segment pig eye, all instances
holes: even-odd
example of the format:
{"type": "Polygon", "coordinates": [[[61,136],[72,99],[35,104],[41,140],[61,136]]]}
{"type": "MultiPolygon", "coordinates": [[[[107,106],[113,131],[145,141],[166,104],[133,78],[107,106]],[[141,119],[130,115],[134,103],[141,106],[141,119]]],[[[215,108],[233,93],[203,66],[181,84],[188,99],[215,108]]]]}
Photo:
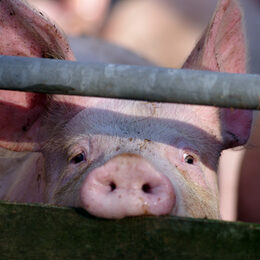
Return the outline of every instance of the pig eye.
{"type": "Polygon", "coordinates": [[[81,162],[86,160],[86,156],[84,152],[82,152],[73,157],[70,161],[70,163],[77,164],[81,162]]]}
{"type": "Polygon", "coordinates": [[[195,160],[195,159],[192,155],[185,153],[183,156],[185,162],[189,164],[194,164],[195,160]]]}

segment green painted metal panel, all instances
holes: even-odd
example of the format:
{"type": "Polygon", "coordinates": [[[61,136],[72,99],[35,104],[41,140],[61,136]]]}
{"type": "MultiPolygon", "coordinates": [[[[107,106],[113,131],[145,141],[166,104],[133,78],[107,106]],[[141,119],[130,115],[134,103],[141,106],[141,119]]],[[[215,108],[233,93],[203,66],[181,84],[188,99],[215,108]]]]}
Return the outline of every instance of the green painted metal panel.
{"type": "Polygon", "coordinates": [[[169,217],[148,217],[128,218],[120,220],[106,220],[92,217],[80,209],[75,209],[44,206],[0,203],[0,259],[132,259],[231,259],[255,259],[260,259],[260,224],[237,223],[209,220],[169,217]]]}

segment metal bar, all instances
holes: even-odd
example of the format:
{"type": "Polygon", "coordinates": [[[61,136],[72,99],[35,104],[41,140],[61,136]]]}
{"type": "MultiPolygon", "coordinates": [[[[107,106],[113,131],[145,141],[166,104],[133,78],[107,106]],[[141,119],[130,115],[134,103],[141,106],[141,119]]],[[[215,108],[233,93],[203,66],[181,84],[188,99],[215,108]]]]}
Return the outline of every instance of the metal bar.
{"type": "Polygon", "coordinates": [[[181,70],[153,67],[145,67],[125,65],[103,64],[91,64],[67,61],[31,58],[0,56],[0,89],[17,90],[23,91],[88,96],[92,96],[164,102],[211,105],[223,107],[228,107],[260,110],[260,75],[219,73],[206,71],[185,70],[181,70]]]}

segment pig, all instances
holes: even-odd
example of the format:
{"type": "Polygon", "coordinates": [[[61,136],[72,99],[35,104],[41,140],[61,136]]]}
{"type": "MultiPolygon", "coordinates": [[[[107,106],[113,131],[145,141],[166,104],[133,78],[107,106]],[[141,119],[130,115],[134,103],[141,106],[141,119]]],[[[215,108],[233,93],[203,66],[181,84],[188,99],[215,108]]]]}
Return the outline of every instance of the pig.
{"type": "MultiPolygon", "coordinates": [[[[203,31],[204,27],[217,2],[216,0],[199,0],[195,1],[191,0],[126,0],[120,2],[112,11],[102,32],[101,36],[108,41],[121,44],[150,59],[156,64],[166,67],[180,68],[194,46],[196,39],[203,31]]],[[[258,187],[259,183],[257,176],[257,171],[258,167],[256,158],[259,157],[258,146],[258,139],[255,137],[249,140],[247,147],[241,147],[226,150],[221,154],[218,172],[219,191],[220,201],[220,209],[221,215],[224,220],[234,221],[238,219],[249,221],[250,219],[260,222],[260,203],[256,203],[260,196],[258,187]],[[241,180],[239,181],[240,170],[241,172],[241,180]],[[238,208],[239,214],[236,213],[238,208]]],[[[244,12],[244,18],[246,27],[248,44],[249,49],[248,70],[251,73],[259,73],[260,68],[259,63],[259,30],[255,30],[260,26],[259,12],[260,14],[260,6],[258,1],[240,0],[241,6],[244,12]]],[[[253,128],[253,136],[256,136],[259,131],[256,123],[253,128]]]]}
{"type": "MultiPolygon", "coordinates": [[[[260,182],[258,171],[258,158],[260,157],[259,150],[259,112],[254,111],[254,122],[251,133],[251,136],[246,147],[242,147],[234,149],[225,150],[221,155],[218,174],[219,175],[220,197],[220,209],[223,213],[222,216],[227,220],[235,220],[260,223],[260,192],[259,188],[260,182]]],[[[241,6],[243,10],[248,42],[248,71],[251,73],[260,73],[260,50],[259,43],[260,33],[257,29],[260,25],[260,6],[258,0],[249,1],[245,0],[240,0],[241,6]]]]}
{"type": "MultiPolygon", "coordinates": [[[[12,201],[49,203],[58,205],[80,207],[95,216],[105,218],[121,218],[129,216],[152,215],[170,215],[200,218],[221,218],[219,211],[217,179],[216,172],[221,150],[245,144],[249,136],[252,118],[252,111],[216,108],[194,105],[157,103],[125,100],[58,95],[51,95],[5,91],[1,90],[0,95],[1,100],[0,107],[0,144],[7,159],[2,165],[1,179],[1,198],[12,201]],[[13,167],[13,157],[23,162],[23,167],[14,174],[6,164],[8,160],[13,167]]],[[[6,35],[0,46],[0,54],[75,60],[73,55],[65,38],[50,21],[23,2],[16,0],[1,0],[0,5],[1,19],[0,24],[1,35],[6,35]]],[[[208,28],[184,64],[183,69],[201,69],[215,71],[242,73],[246,72],[246,47],[240,8],[236,0],[220,0],[208,28]]]]}

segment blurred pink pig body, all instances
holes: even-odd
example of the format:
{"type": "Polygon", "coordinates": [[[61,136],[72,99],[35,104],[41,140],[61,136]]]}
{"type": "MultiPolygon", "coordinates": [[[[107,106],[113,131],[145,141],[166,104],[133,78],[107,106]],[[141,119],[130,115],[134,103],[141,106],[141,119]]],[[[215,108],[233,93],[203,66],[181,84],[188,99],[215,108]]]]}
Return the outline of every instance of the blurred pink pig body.
{"type": "MultiPolygon", "coordinates": [[[[218,203],[218,195],[216,171],[220,154],[223,149],[243,144],[247,141],[250,130],[252,115],[250,111],[231,110],[200,106],[155,103],[96,98],[0,91],[0,147],[19,153],[31,151],[25,161],[27,165],[20,174],[7,174],[9,168],[5,167],[1,178],[4,185],[2,199],[15,201],[52,203],[60,205],[81,207],[95,216],[107,218],[122,218],[126,216],[151,215],[170,215],[209,218],[220,218],[218,203]]],[[[65,39],[49,21],[22,2],[15,0],[1,0],[0,5],[0,13],[7,18],[0,21],[0,33],[8,36],[0,45],[0,53],[8,55],[18,55],[34,57],[50,57],[68,59],[74,59],[65,39]],[[15,32],[12,43],[7,40],[10,31],[15,32]]],[[[210,25],[186,62],[183,68],[205,69],[210,70],[243,73],[246,67],[245,63],[246,57],[245,41],[242,28],[240,8],[235,0],[220,0],[210,25]]]]}

